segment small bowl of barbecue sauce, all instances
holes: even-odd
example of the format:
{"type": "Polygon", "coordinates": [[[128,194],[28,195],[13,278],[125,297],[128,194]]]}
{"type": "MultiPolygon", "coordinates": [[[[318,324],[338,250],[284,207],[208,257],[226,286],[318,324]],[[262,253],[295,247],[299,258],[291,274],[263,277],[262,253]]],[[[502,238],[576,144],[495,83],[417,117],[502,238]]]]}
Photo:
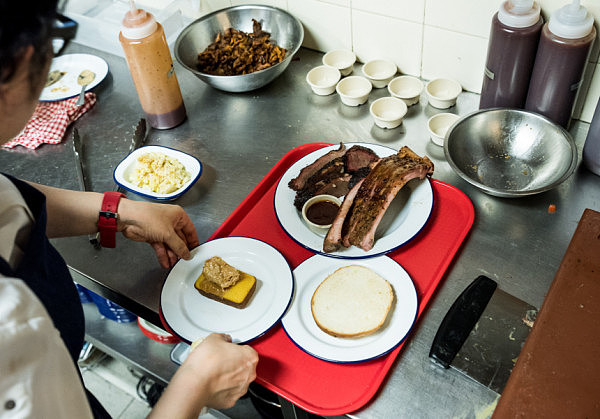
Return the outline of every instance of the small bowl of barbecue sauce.
{"type": "Polygon", "coordinates": [[[330,195],[322,194],[324,195],[317,195],[309,199],[304,205],[302,209],[302,216],[309,229],[317,234],[325,236],[338,212],[340,206],[342,202],[340,198],[330,195]]]}

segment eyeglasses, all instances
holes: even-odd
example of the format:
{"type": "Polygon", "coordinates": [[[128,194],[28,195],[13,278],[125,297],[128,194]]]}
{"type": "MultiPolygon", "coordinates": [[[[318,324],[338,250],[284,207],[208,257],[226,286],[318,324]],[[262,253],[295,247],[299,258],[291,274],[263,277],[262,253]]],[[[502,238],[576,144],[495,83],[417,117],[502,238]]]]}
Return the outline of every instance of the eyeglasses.
{"type": "Polygon", "coordinates": [[[67,46],[70,41],[74,38],[77,32],[78,26],[77,22],[61,14],[58,14],[50,33],[54,55],[57,56],[61,54],[67,46]]]}

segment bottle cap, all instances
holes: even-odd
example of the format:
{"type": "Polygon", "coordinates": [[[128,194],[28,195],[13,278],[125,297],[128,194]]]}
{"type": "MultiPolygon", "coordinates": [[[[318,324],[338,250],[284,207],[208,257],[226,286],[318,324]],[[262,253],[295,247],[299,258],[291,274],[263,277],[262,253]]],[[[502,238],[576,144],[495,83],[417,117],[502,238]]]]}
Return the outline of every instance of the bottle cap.
{"type": "Polygon", "coordinates": [[[142,39],[152,34],[157,29],[157,24],[153,15],[142,9],[138,9],[135,5],[134,1],[130,0],[130,10],[125,15],[122,21],[121,32],[124,37],[130,39],[142,39]]]}
{"type": "Polygon", "coordinates": [[[501,23],[507,26],[515,28],[523,28],[535,25],[540,20],[541,9],[538,3],[533,0],[506,0],[500,7],[498,13],[498,18],[501,23]]]}
{"type": "Polygon", "coordinates": [[[580,6],[580,0],[573,0],[572,4],[566,5],[552,13],[548,25],[548,29],[555,35],[563,38],[574,39],[583,38],[589,34],[593,29],[594,19],[584,6],[580,6]]]}

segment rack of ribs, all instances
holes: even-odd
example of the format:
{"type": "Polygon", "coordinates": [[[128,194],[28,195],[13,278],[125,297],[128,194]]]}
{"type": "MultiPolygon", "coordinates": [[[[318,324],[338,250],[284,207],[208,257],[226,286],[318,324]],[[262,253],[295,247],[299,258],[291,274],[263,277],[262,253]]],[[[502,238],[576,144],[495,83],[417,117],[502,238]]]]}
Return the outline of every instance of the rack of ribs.
{"type": "Polygon", "coordinates": [[[375,232],[385,212],[401,188],[414,178],[423,179],[427,176],[433,174],[434,166],[428,157],[420,157],[409,148],[404,146],[394,155],[380,159],[367,176],[353,187],[347,194],[329,231],[324,240],[323,247],[324,252],[332,252],[337,250],[342,246],[349,247],[354,244],[367,252],[373,247],[375,239],[375,232]]]}

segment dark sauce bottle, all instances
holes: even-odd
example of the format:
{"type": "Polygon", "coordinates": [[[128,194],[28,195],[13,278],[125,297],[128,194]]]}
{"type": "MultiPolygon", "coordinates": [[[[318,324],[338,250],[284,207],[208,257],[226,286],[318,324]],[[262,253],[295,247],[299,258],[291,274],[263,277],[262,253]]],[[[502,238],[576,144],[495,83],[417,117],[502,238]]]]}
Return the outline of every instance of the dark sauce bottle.
{"type": "Polygon", "coordinates": [[[502,107],[524,108],[528,89],[543,22],[540,5],[532,0],[507,0],[501,5],[499,10],[492,19],[488,48],[480,101],[480,109],[502,107]]]}
{"type": "Polygon", "coordinates": [[[593,173],[600,176],[600,100],[599,100],[594,113],[589,129],[583,149],[583,164],[593,173]]]}
{"type": "Polygon", "coordinates": [[[596,34],[593,17],[584,7],[579,5],[579,0],[574,0],[572,4],[564,6],[552,14],[548,22],[543,26],[526,102],[525,109],[544,115],[563,127],[568,128],[577,93],[582,82],[582,78],[596,34]]]}

